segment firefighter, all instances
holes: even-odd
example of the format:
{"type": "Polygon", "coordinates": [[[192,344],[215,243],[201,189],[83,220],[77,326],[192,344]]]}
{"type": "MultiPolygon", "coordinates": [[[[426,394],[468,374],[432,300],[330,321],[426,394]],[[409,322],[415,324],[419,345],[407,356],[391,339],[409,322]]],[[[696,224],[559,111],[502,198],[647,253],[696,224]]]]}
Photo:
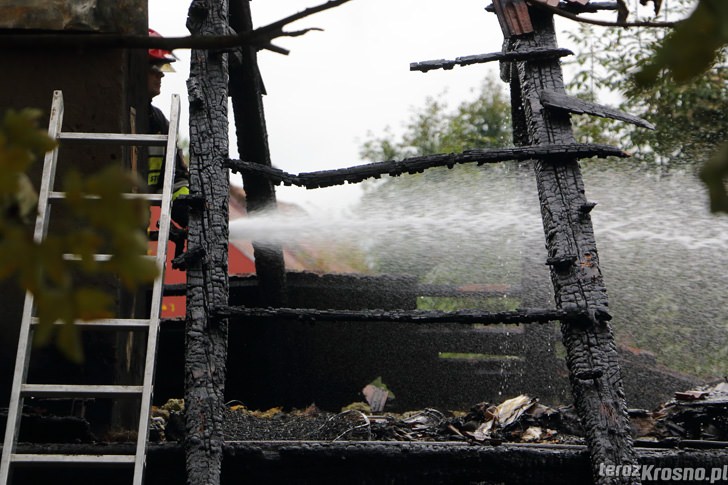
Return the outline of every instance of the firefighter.
{"type": "MultiPolygon", "coordinates": [[[[160,94],[161,82],[165,72],[175,72],[170,64],[178,59],[171,51],[162,49],[148,49],[149,66],[148,77],[148,91],[149,97],[148,122],[149,134],[167,134],[169,130],[169,122],[161,110],[151,104],[153,98],[160,94]]],[[[187,206],[177,199],[181,196],[189,194],[189,172],[179,149],[175,157],[175,174],[172,199],[173,199],[172,220],[182,228],[186,228],[188,224],[188,213],[187,206]]],[[[165,147],[155,147],[148,148],[147,183],[151,191],[161,192],[163,181],[165,147]]],[[[155,37],[162,37],[155,31],[149,28],[149,35],[155,37]]]]}

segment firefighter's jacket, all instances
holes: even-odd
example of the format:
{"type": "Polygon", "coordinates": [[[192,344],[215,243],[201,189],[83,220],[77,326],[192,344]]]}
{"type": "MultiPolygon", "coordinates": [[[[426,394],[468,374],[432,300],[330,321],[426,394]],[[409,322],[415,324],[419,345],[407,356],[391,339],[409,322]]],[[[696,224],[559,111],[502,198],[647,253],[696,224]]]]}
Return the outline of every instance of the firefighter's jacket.
{"type": "MultiPolygon", "coordinates": [[[[165,147],[159,146],[148,147],[148,154],[147,175],[146,180],[149,187],[152,192],[161,192],[163,185],[165,147]]],[[[189,194],[189,172],[187,167],[184,162],[181,152],[178,149],[175,158],[175,173],[173,191],[173,201],[180,195],[189,194]]],[[[162,111],[150,104],[149,109],[149,134],[168,134],[169,128],[169,123],[162,111]]]]}

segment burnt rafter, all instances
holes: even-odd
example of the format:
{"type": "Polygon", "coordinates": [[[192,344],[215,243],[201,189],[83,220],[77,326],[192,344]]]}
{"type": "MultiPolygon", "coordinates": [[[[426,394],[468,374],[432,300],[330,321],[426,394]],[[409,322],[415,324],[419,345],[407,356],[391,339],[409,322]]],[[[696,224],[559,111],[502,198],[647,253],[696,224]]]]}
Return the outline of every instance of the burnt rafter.
{"type": "Polygon", "coordinates": [[[563,48],[536,48],[532,49],[524,49],[520,51],[506,52],[498,52],[458,57],[453,60],[445,60],[445,59],[416,62],[410,64],[410,71],[416,71],[427,72],[431,70],[440,69],[449,70],[456,66],[465,66],[497,61],[513,61],[552,58],[559,58],[574,55],[571,50],[563,48]]]}
{"type": "Polygon", "coordinates": [[[357,183],[369,178],[379,178],[383,175],[398,176],[405,173],[414,174],[430,168],[445,166],[452,168],[455,164],[472,163],[482,164],[536,159],[545,161],[556,158],[582,158],[615,156],[616,157],[628,157],[629,155],[620,149],[606,145],[594,144],[544,144],[544,145],[497,149],[482,149],[468,150],[460,153],[440,154],[407,158],[400,161],[394,160],[354,166],[348,168],[293,174],[257,163],[238,160],[227,160],[228,167],[236,171],[261,175],[266,177],[274,184],[296,185],[310,189],[341,185],[347,183],[357,183]]]}
{"type": "Polygon", "coordinates": [[[588,114],[628,122],[641,127],[654,130],[655,126],[651,123],[643,119],[616,109],[580,99],[569,95],[551,90],[543,90],[540,94],[540,98],[541,102],[545,107],[564,110],[576,114],[588,114]]]}
{"type": "Polygon", "coordinates": [[[589,317],[586,312],[570,311],[551,309],[526,309],[504,312],[487,312],[476,310],[462,310],[447,312],[442,311],[416,310],[409,311],[399,310],[327,310],[280,308],[221,307],[216,310],[215,315],[220,318],[233,318],[237,321],[285,321],[322,322],[326,321],[351,322],[388,322],[422,324],[448,323],[471,324],[504,324],[543,323],[568,320],[578,321],[589,317]]]}
{"type": "MultiPolygon", "coordinates": [[[[563,1],[559,3],[558,9],[576,14],[587,13],[596,13],[603,10],[612,11],[618,10],[619,6],[618,2],[604,1],[591,1],[585,4],[566,2],[563,1]]],[[[495,11],[493,3],[485,8],[486,11],[493,13],[495,11]]]]}
{"type": "MultiPolygon", "coordinates": [[[[561,327],[574,402],[583,426],[591,458],[594,483],[601,485],[636,485],[640,479],[631,477],[604,477],[599,474],[599,466],[604,463],[629,465],[637,463],[632,441],[616,347],[609,319],[607,293],[599,265],[599,259],[581,172],[577,160],[564,158],[559,164],[536,159],[534,164],[552,284],[557,308],[574,311],[586,311],[590,314],[588,323],[563,320],[561,327]]],[[[575,143],[569,112],[564,109],[545,109],[542,100],[549,99],[549,91],[566,97],[561,66],[557,60],[515,61],[509,67],[513,108],[514,140],[519,144],[532,146],[575,143]]],[[[506,37],[505,51],[526,48],[555,48],[557,44],[552,13],[533,7],[529,12],[534,30],[531,34],[506,37]]],[[[501,26],[506,25],[508,19],[497,10],[501,26]]]]}

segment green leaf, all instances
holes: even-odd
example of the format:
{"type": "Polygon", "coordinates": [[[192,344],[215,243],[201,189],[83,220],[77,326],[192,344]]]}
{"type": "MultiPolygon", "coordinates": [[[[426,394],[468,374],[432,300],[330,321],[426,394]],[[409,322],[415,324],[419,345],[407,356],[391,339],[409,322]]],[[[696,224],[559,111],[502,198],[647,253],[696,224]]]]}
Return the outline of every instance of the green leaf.
{"type": "Polygon", "coordinates": [[[728,179],[728,143],[724,143],[720,148],[713,156],[710,160],[706,162],[700,171],[700,178],[705,184],[709,193],[710,207],[712,212],[721,212],[728,213],[728,193],[726,190],[726,182],[728,179]]]}
{"type": "Polygon", "coordinates": [[[95,319],[108,318],[113,315],[112,309],[114,301],[111,295],[107,292],[93,288],[82,287],[73,292],[74,303],[76,307],[76,313],[81,320],[91,320],[95,319]]]}
{"type": "Polygon", "coordinates": [[[84,359],[83,345],[82,344],[81,333],[77,325],[65,323],[65,324],[58,325],[56,342],[58,348],[66,358],[75,363],[82,363],[84,359]]]}
{"type": "Polygon", "coordinates": [[[678,82],[686,82],[704,72],[712,66],[721,48],[728,43],[728,3],[724,0],[700,0],[696,8],[688,18],[679,23],[672,33],[667,36],[653,58],[634,76],[638,85],[645,86],[654,84],[662,70],[668,70],[671,74],[673,79],[678,82]]]}

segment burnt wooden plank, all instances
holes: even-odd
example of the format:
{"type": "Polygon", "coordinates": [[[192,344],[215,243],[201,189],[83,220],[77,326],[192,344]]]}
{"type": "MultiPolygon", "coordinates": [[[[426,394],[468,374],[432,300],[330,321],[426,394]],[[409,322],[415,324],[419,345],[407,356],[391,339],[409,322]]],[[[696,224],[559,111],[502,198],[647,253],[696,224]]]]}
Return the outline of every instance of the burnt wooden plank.
{"type": "MultiPolygon", "coordinates": [[[[583,423],[590,452],[594,479],[597,484],[636,483],[640,481],[628,477],[608,478],[599,476],[599,466],[612,464],[631,465],[637,463],[630,434],[627,411],[614,338],[609,324],[608,297],[599,266],[599,260],[590,215],[582,209],[588,205],[578,161],[565,154],[556,164],[553,160],[536,160],[535,169],[549,261],[553,263],[550,270],[557,307],[563,310],[584,312],[589,316],[582,321],[566,320],[561,323],[575,405],[583,423]]],[[[522,131],[513,137],[530,145],[570,144],[575,142],[567,111],[544,109],[540,99],[544,90],[565,94],[561,69],[558,61],[518,61],[513,64],[514,76],[523,109],[523,118],[513,129],[522,131]]],[[[557,46],[551,13],[533,9],[534,35],[507,39],[506,50],[517,50],[525,48],[553,48],[557,46]]]]}
{"type": "MultiPolygon", "coordinates": [[[[591,483],[588,451],[583,445],[560,445],[505,443],[499,446],[475,445],[470,442],[437,442],[265,441],[227,441],[224,448],[226,471],[221,483],[234,485],[260,483],[332,484],[391,483],[476,483],[536,483],[544,485],[569,485],[591,483]]],[[[728,455],[725,450],[657,449],[637,449],[640,465],[654,469],[678,466],[722,469],[728,465],[728,455]]],[[[175,442],[149,444],[146,483],[184,483],[182,446],[175,442]]],[[[21,453],[75,453],[88,454],[109,453],[126,454],[134,452],[131,444],[104,443],[75,445],[57,444],[43,446],[20,443],[18,447],[21,453]]],[[[17,476],[18,485],[29,483],[51,483],[73,475],[60,468],[35,467],[31,470],[23,469],[23,475],[30,475],[26,481],[17,476]]],[[[103,468],[87,470],[85,477],[106,485],[129,484],[129,479],[122,473],[114,473],[112,477],[103,468]]],[[[69,483],[79,482],[69,477],[69,483]]]]}
{"type": "Polygon", "coordinates": [[[421,156],[354,166],[348,168],[291,174],[278,169],[250,162],[238,160],[228,160],[227,165],[236,171],[251,172],[267,177],[272,183],[302,186],[311,189],[351,183],[357,183],[369,178],[378,178],[383,175],[398,176],[405,173],[418,173],[430,168],[446,166],[451,169],[455,164],[472,163],[480,164],[539,159],[551,159],[567,156],[575,158],[605,157],[609,156],[629,157],[624,151],[607,145],[591,144],[555,144],[511,148],[485,149],[468,150],[460,153],[440,154],[421,156]]]}
{"type": "MultiPolygon", "coordinates": [[[[595,13],[606,10],[615,11],[619,9],[619,6],[617,2],[609,1],[591,1],[587,3],[569,2],[563,1],[558,4],[559,8],[565,11],[578,14],[585,13],[595,13]]],[[[493,4],[487,6],[485,10],[489,12],[495,12],[495,8],[493,4]]]]}
{"type": "MultiPolygon", "coordinates": [[[[188,485],[214,485],[219,483],[223,451],[223,415],[227,352],[228,324],[226,319],[210,318],[210,309],[228,303],[228,231],[229,177],[224,162],[228,157],[228,70],[226,53],[206,50],[193,50],[191,54],[190,76],[188,83],[190,106],[190,189],[192,196],[204,198],[205,203],[190,211],[188,247],[190,252],[204,253],[204,258],[190,260],[187,270],[187,296],[185,366],[186,465],[188,485]]],[[[226,0],[205,1],[193,1],[189,9],[187,25],[192,34],[198,36],[222,35],[227,33],[228,4],[226,0]]]]}
{"type": "Polygon", "coordinates": [[[525,0],[493,0],[493,4],[495,11],[499,18],[502,30],[505,37],[517,36],[533,32],[533,28],[530,17],[528,6],[525,0]]]}
{"type": "MultiPolygon", "coordinates": [[[[241,62],[231,63],[229,83],[235,121],[238,152],[241,158],[264,167],[271,167],[271,162],[264,108],[262,97],[264,90],[257,60],[257,48],[245,45],[241,50],[241,62]]],[[[286,299],[286,275],[282,249],[279,244],[260,244],[253,242],[255,266],[260,288],[259,296],[262,304],[266,306],[284,306],[286,299]]],[[[246,197],[246,207],[250,214],[275,209],[277,205],[274,182],[265,176],[253,171],[244,171],[242,176],[246,197]]],[[[232,0],[230,4],[230,19],[232,28],[239,33],[246,34],[253,31],[250,0],[232,0]]]]}
{"type": "Polygon", "coordinates": [[[654,130],[655,126],[651,123],[641,118],[624,112],[620,110],[584,100],[562,93],[550,90],[543,90],[540,94],[541,101],[544,106],[564,110],[577,114],[589,114],[605,118],[614,119],[627,122],[649,129],[654,130]]]}
{"type": "Polygon", "coordinates": [[[279,321],[292,320],[304,322],[330,321],[347,322],[392,322],[421,324],[444,323],[473,324],[502,324],[543,323],[555,321],[574,319],[582,319],[586,317],[585,313],[579,312],[549,309],[530,309],[502,312],[489,312],[474,310],[459,310],[450,312],[421,310],[406,311],[402,310],[324,310],[289,308],[275,308],[221,307],[215,311],[216,316],[243,321],[279,321]]]}
{"type": "Polygon", "coordinates": [[[445,59],[416,62],[410,64],[410,71],[417,71],[426,72],[436,69],[442,69],[449,70],[456,66],[465,66],[496,61],[508,61],[538,59],[553,58],[560,58],[574,54],[571,50],[562,48],[552,49],[537,48],[528,50],[509,52],[498,52],[457,57],[455,60],[445,60],[445,59]]]}

